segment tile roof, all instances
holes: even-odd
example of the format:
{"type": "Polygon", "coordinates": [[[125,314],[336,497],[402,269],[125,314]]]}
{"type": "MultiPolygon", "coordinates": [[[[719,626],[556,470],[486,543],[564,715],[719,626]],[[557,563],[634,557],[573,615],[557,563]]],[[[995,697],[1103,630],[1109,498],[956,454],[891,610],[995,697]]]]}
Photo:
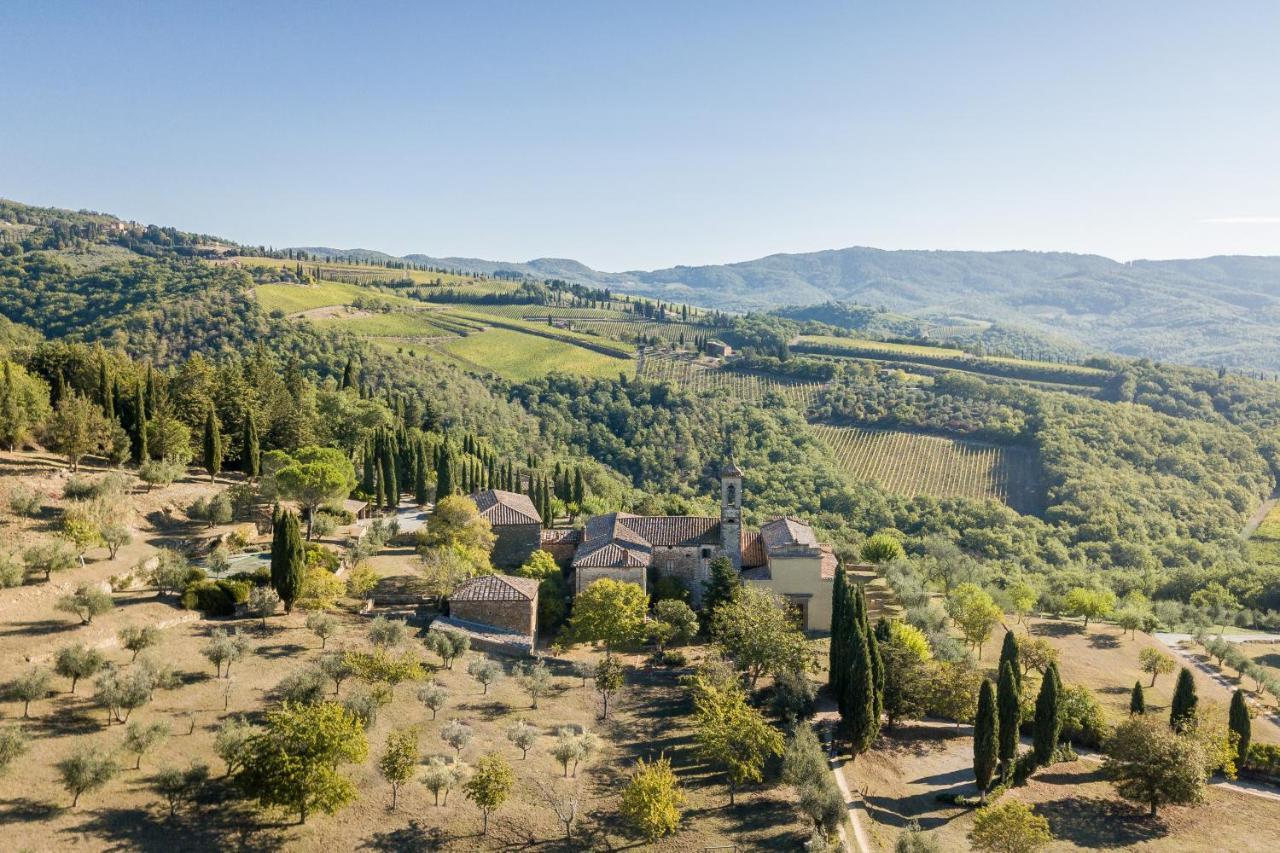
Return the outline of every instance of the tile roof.
{"type": "Polygon", "coordinates": [[[835,576],[838,566],[838,561],[832,549],[829,545],[823,544],[821,548],[822,555],[820,569],[820,577],[825,580],[833,580],[835,576]]]}
{"type": "Polygon", "coordinates": [[[621,524],[653,546],[670,547],[708,545],[718,544],[720,540],[720,519],[716,517],[684,516],[627,516],[619,520],[621,524]]]}
{"type": "Polygon", "coordinates": [[[475,577],[463,582],[450,597],[450,601],[531,601],[536,597],[539,585],[539,580],[505,575],[494,574],[475,577]]]}
{"type": "Polygon", "coordinates": [[[763,540],[759,530],[744,529],[741,534],[741,559],[743,568],[748,569],[754,567],[763,566],[768,563],[763,540]]]}
{"type": "Polygon", "coordinates": [[[542,519],[528,496],[519,493],[491,489],[478,492],[470,496],[482,516],[488,519],[493,526],[518,525],[537,523],[541,525],[542,519]]]}
{"type": "Polygon", "coordinates": [[[765,548],[770,551],[781,548],[796,546],[800,546],[816,548],[818,543],[812,527],[803,521],[789,517],[782,517],[769,522],[761,528],[761,535],[764,541],[765,548]]]}
{"type": "Polygon", "coordinates": [[[650,562],[650,551],[628,548],[610,541],[586,551],[580,550],[573,560],[573,567],[578,568],[624,568],[647,567],[650,562]]]}

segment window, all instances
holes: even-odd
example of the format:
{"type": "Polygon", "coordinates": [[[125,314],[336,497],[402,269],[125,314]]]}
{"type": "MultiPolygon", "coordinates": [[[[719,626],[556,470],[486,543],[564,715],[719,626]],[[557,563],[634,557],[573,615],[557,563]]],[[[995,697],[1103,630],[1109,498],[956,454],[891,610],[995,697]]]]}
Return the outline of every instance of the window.
{"type": "Polygon", "coordinates": [[[703,547],[701,550],[701,555],[702,559],[709,559],[711,556],[713,550],[709,547],[703,547]]]}
{"type": "Polygon", "coordinates": [[[727,486],[726,497],[726,502],[732,505],[736,504],[736,487],[733,483],[727,486]]]}
{"type": "Polygon", "coordinates": [[[808,613],[809,595],[786,595],[784,598],[791,611],[791,615],[793,623],[798,630],[808,630],[809,625],[808,618],[808,613]]]}

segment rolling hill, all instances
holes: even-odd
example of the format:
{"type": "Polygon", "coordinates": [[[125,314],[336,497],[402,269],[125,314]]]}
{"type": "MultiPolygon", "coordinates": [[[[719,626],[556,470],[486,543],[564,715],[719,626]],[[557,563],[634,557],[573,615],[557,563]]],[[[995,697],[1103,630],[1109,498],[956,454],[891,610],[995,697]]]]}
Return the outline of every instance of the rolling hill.
{"type": "MultiPolygon", "coordinates": [[[[890,251],[857,247],[801,254],[778,254],[735,264],[674,267],[652,271],[600,272],[571,259],[542,258],[518,264],[467,258],[408,255],[405,261],[489,274],[503,271],[571,281],[674,301],[733,310],[769,310],[788,305],[811,305],[833,302],[873,305],[916,316],[964,315],[992,320],[1041,334],[1056,334],[1094,351],[1194,364],[1256,370],[1280,371],[1280,257],[1218,257],[1193,260],[1119,262],[1096,255],[1029,252],[890,251]]],[[[305,252],[386,258],[379,253],[309,247],[305,252]]]]}

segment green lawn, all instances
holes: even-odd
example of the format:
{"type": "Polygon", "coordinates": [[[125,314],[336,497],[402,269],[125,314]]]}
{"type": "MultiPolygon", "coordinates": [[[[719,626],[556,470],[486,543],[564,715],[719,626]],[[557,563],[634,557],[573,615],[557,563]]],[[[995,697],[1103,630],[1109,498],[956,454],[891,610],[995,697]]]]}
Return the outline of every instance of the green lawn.
{"type": "Polygon", "coordinates": [[[513,381],[523,381],[554,372],[574,373],[596,378],[616,378],[621,373],[631,373],[634,365],[630,359],[615,358],[566,343],[525,334],[512,330],[496,328],[444,342],[438,346],[441,351],[471,365],[482,367],[513,381]]]}

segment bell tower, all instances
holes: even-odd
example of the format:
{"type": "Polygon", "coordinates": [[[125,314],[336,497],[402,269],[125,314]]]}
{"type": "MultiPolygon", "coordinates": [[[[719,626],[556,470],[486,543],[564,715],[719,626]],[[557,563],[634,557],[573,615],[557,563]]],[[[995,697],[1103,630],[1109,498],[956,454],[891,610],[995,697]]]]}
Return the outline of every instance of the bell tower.
{"type": "Polygon", "coordinates": [[[743,472],[732,459],[720,471],[722,495],[721,516],[721,548],[732,562],[735,568],[740,570],[742,566],[741,541],[741,530],[742,482],[743,472]]]}

